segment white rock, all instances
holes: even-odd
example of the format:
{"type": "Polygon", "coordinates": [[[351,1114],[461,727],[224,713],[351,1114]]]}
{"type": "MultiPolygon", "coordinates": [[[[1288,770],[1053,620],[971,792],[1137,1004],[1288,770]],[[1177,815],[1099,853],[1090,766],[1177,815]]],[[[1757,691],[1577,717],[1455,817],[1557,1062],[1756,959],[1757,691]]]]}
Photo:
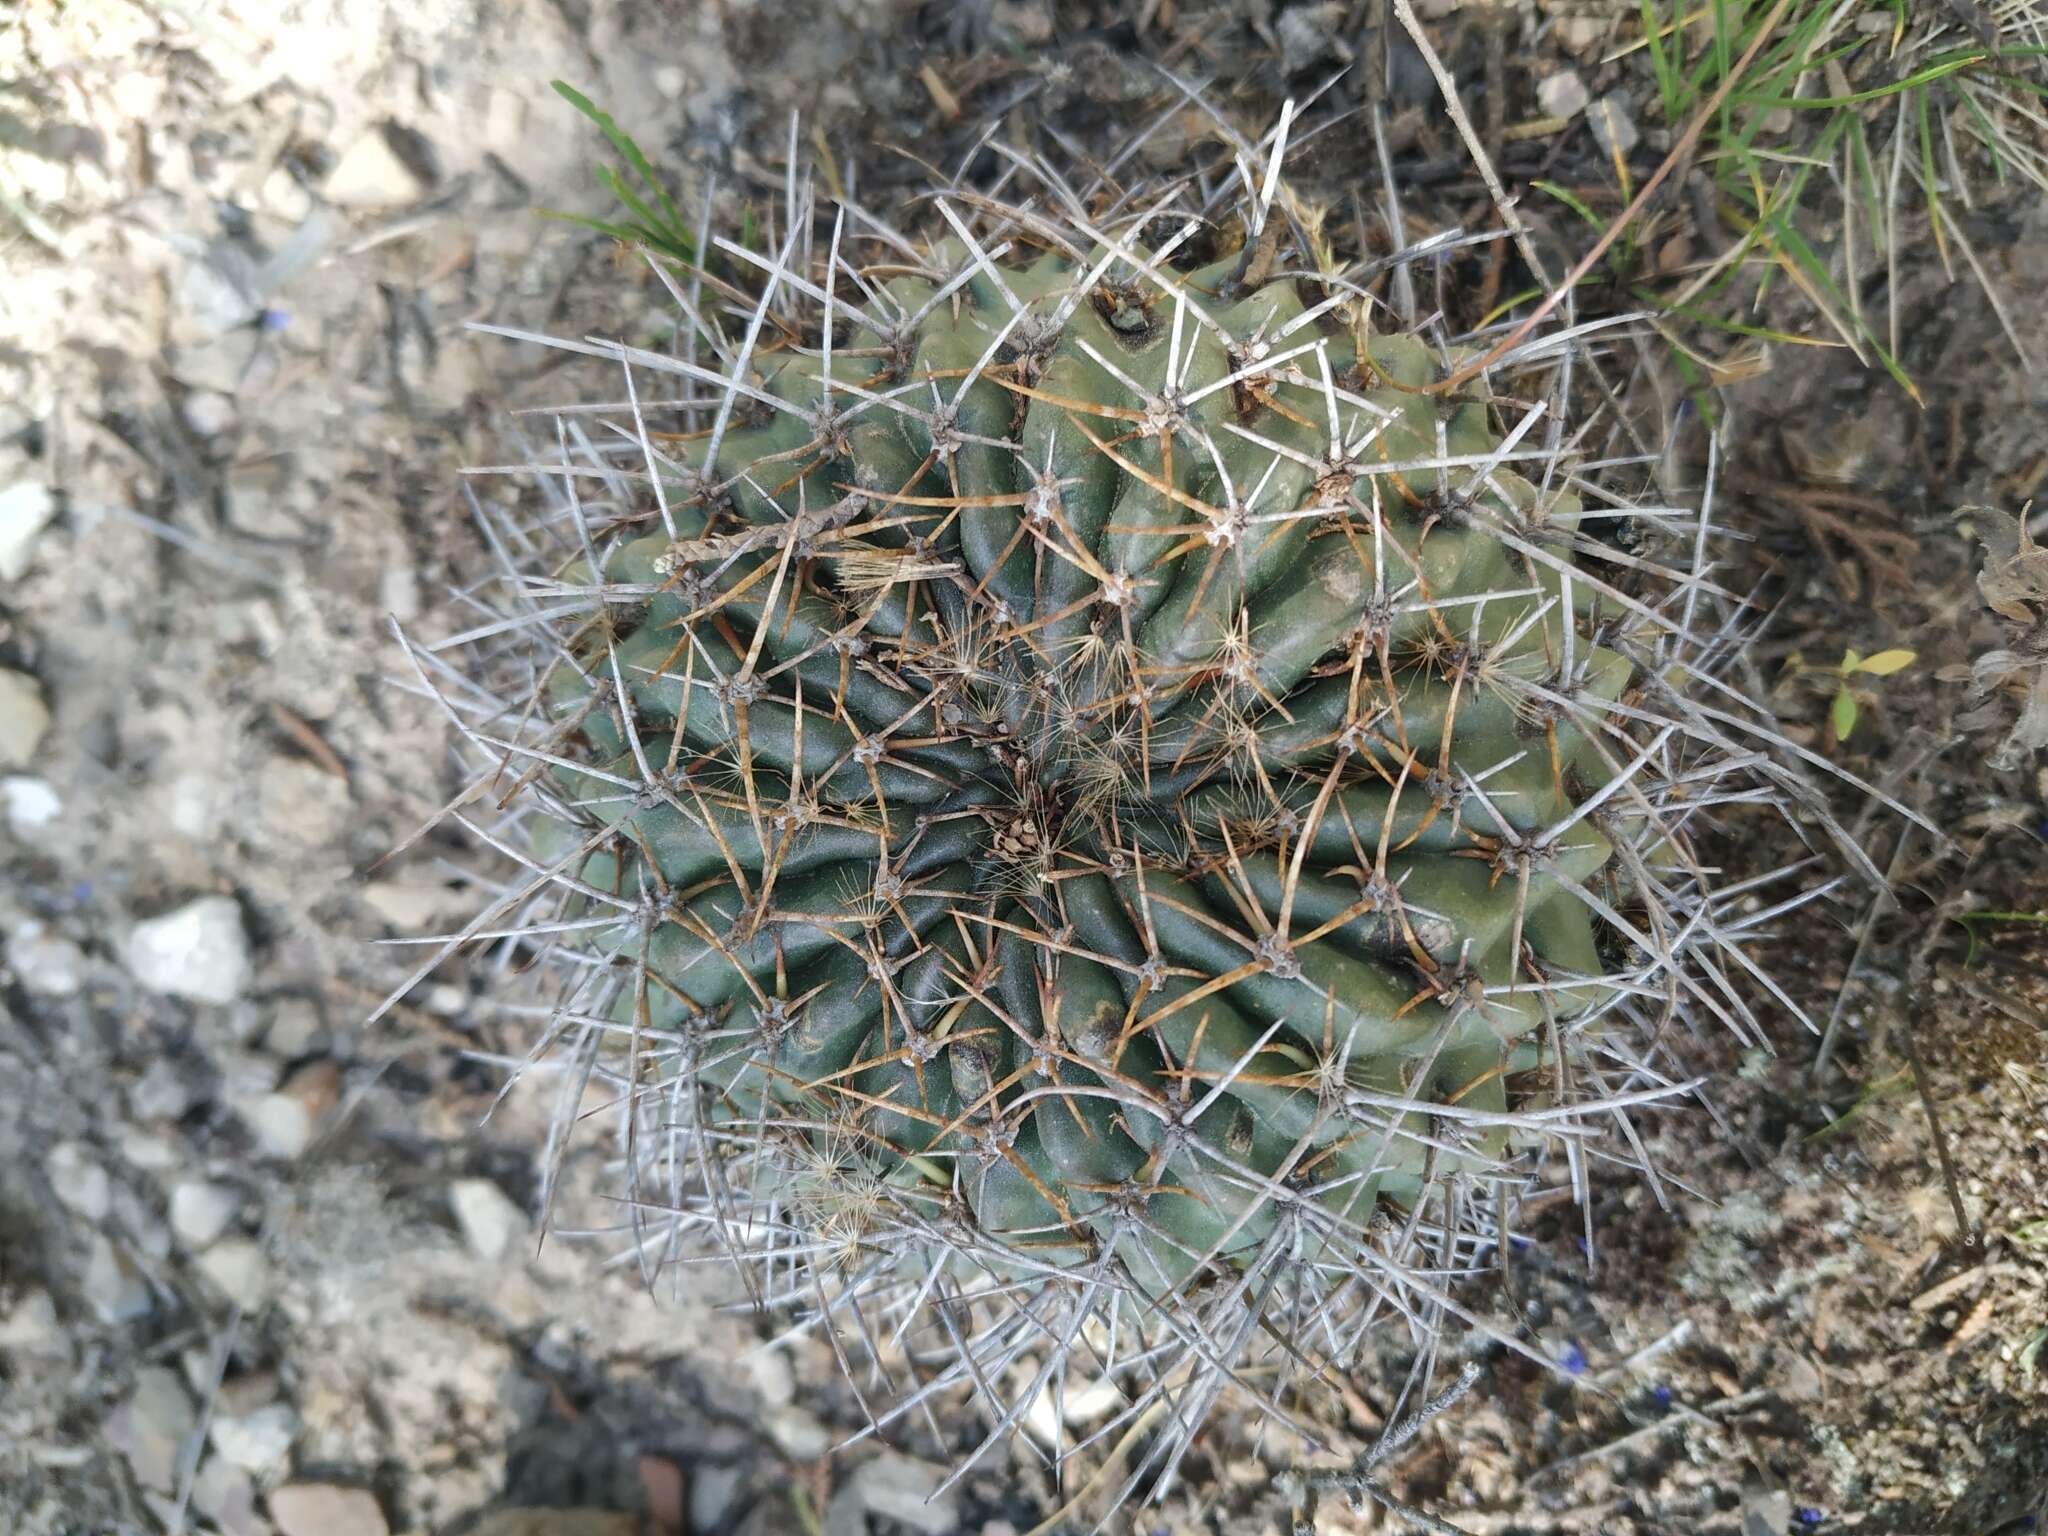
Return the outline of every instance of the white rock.
{"type": "Polygon", "coordinates": [[[124,963],[139,982],[150,990],[202,1003],[225,1004],[241,994],[250,981],[252,969],[249,947],[239,907],[232,898],[217,895],[199,898],[165,915],[139,924],[131,931],[123,952],[124,963]]]}
{"type": "Polygon", "coordinates": [[[672,100],[680,98],[688,84],[687,73],[679,67],[671,64],[656,68],[653,77],[655,88],[665,97],[672,100]]]}
{"type": "Polygon", "coordinates": [[[275,1402],[243,1415],[215,1415],[210,1424],[209,1437],[216,1451],[228,1464],[259,1477],[281,1466],[289,1454],[300,1427],[296,1412],[288,1405],[275,1402]]]}
{"type": "Polygon", "coordinates": [[[115,1411],[107,1423],[108,1439],[129,1463],[138,1482],[145,1488],[166,1494],[175,1490],[187,1441],[197,1427],[196,1410],[176,1371],[155,1365],[138,1371],[134,1391],[115,1411]]]}
{"type": "Polygon", "coordinates": [[[71,1342],[48,1291],[38,1289],[27,1292],[0,1321],[0,1352],[24,1359],[63,1361],[70,1359],[71,1342]]]}
{"type": "Polygon", "coordinates": [[[1603,153],[1627,156],[1639,142],[1640,134],[1631,114],[1631,104],[1626,92],[1614,91],[1601,98],[1586,109],[1588,122],[1603,153]]]}
{"type": "Polygon", "coordinates": [[[43,924],[30,919],[9,935],[5,950],[6,964],[29,992],[46,996],[73,996],[83,989],[87,975],[87,960],[82,950],[69,940],[47,932],[43,924]]]}
{"type": "Polygon", "coordinates": [[[26,768],[49,730],[51,717],[38,683],[31,677],[16,671],[0,669],[0,768],[26,768]]]}
{"type": "Polygon", "coordinates": [[[529,1230],[530,1224],[527,1217],[492,1180],[476,1178],[456,1181],[449,1187],[449,1201],[452,1212],[467,1244],[476,1255],[487,1262],[494,1262],[504,1257],[529,1230]]]}
{"type": "Polygon", "coordinates": [[[86,1222],[104,1221],[111,1208],[111,1184],[105,1169],[84,1145],[76,1141],[63,1141],[51,1148],[47,1164],[48,1175],[59,1201],[86,1222]]]}
{"type": "Polygon", "coordinates": [[[415,202],[428,190],[427,185],[396,151],[388,131],[379,126],[364,134],[344,153],[326,179],[321,191],[329,202],[343,208],[375,209],[392,208],[415,202]]]}
{"type": "Polygon", "coordinates": [[[84,1298],[104,1323],[116,1326],[147,1316],[154,1308],[154,1296],[145,1278],[126,1253],[118,1249],[106,1235],[102,1233],[93,1237],[81,1288],[84,1298]]]}
{"type": "Polygon", "coordinates": [[[484,117],[483,139],[486,147],[504,159],[516,162],[523,144],[528,107],[525,99],[515,91],[502,86],[492,86],[489,91],[484,117]]]}
{"type": "Polygon", "coordinates": [[[267,1500],[270,1516],[283,1536],[388,1536],[389,1527],[375,1498],[365,1490],[326,1484],[291,1484],[272,1491],[267,1500]]]}
{"type": "Polygon", "coordinates": [[[318,1129],[312,1108],[296,1096],[280,1091],[266,1094],[242,1108],[241,1113],[264,1156],[284,1160],[297,1158],[312,1144],[318,1129]]]}
{"type": "Polygon", "coordinates": [[[204,1250],[225,1232],[236,1216],[242,1203],[239,1193],[229,1186],[202,1179],[188,1179],[173,1188],[169,1204],[170,1226],[178,1241],[192,1251],[204,1250]]]}
{"type": "Polygon", "coordinates": [[[11,583],[20,580],[29,569],[35,543],[44,528],[54,518],[57,508],[56,499],[47,485],[33,481],[22,481],[0,492],[0,579],[11,583]]]}
{"type": "Polygon", "coordinates": [[[1568,119],[1574,117],[1586,107],[1590,100],[1590,93],[1578,73],[1572,70],[1563,70],[1545,77],[1537,86],[1537,95],[1540,108],[1546,116],[1568,119]]]}
{"type": "Polygon", "coordinates": [[[248,1312],[260,1310],[268,1299],[270,1288],[270,1264],[260,1245],[251,1239],[237,1236],[222,1239],[204,1252],[197,1260],[197,1266],[226,1298],[248,1312]]]}
{"type": "Polygon", "coordinates": [[[10,775],[0,779],[0,803],[11,831],[18,837],[25,837],[52,824],[62,812],[62,801],[54,787],[45,780],[27,775],[10,775]]]}
{"type": "Polygon", "coordinates": [[[259,195],[262,203],[268,211],[283,221],[296,225],[306,218],[313,210],[312,196],[289,170],[281,165],[272,169],[263,181],[259,195]]]}
{"type": "Polygon", "coordinates": [[[173,1121],[181,1118],[193,1105],[195,1096],[176,1062],[166,1057],[155,1059],[127,1093],[131,1115],[138,1121],[173,1121]]]}
{"type": "Polygon", "coordinates": [[[228,396],[213,390],[195,390],[184,399],[181,413],[187,426],[197,436],[208,439],[231,431],[238,419],[235,404],[228,396]]]}

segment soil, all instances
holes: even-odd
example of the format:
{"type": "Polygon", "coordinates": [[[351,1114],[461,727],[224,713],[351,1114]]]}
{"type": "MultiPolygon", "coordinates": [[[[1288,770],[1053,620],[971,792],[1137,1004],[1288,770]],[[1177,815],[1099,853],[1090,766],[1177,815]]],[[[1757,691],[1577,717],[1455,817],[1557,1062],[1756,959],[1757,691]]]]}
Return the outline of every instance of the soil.
{"type": "MultiPolygon", "coordinates": [[[[459,594],[484,565],[457,471],[502,458],[506,413],[535,389],[534,363],[466,322],[602,330],[652,301],[599,237],[537,210],[597,211],[592,136],[547,86],[569,78],[673,168],[685,202],[778,197],[791,119],[875,200],[961,155],[990,118],[1100,146],[1171,107],[1170,68],[1249,123],[1373,52],[1375,5],[1170,3],[1134,9],[998,0],[935,5],[310,0],[280,5],[28,1],[0,24],[0,497],[50,498],[51,516],[0,580],[0,667],[33,681],[48,733],[8,707],[0,912],[0,1528],[27,1533],[469,1531],[515,1507],[623,1511],[646,1532],[1025,1531],[1073,1500],[1070,1529],[1097,1519],[1084,1465],[1062,1490],[1023,1443],[904,1526],[848,1490],[931,1476],[935,1445],[828,1450],[862,1422],[822,1346],[786,1341],[710,1268],[645,1276],[569,1230],[610,1220],[602,1135],[569,1147],[545,1232],[546,1093],[497,1091],[530,1042],[517,954],[489,950],[452,963],[372,1028],[360,1023],[416,962],[416,942],[474,907],[477,850],[440,831],[406,848],[459,784],[442,718],[409,684],[390,621],[431,640],[469,622],[459,594]],[[170,993],[138,958],[133,929],[225,895],[222,963],[170,993]],[[367,1491],[375,1523],[286,1527],[304,1486],[367,1491]]],[[[1973,664],[2038,632],[2045,609],[1994,612],[1979,584],[1996,533],[2048,480],[2048,372],[2023,364],[1984,291],[1919,241],[1902,268],[1903,355],[1926,404],[1837,350],[1775,347],[1767,374],[1727,391],[1720,522],[1743,540],[1731,568],[1769,611],[1751,654],[1792,735],[1948,830],[1945,849],[1842,782],[1825,790],[1897,896],[1853,882],[1775,923],[1756,951],[1830,1043],[1780,1008],[1770,1050],[1699,1040],[1709,1099],[1644,1123],[1658,1179],[1596,1182],[1590,1214],[1552,1201],[1473,1303],[1574,1370],[1546,1374],[1503,1354],[1380,1473],[1389,1494],[1466,1532],[2015,1532],[2048,1515],[2048,947],[2036,926],[1969,915],[2041,910],[2048,789],[2038,753],[2002,749],[2017,703],[1972,692],[1973,664]],[[1828,734],[1826,666],[1846,649],[1915,651],[1907,670],[1870,684],[1849,741],[1828,734]]],[[[1224,1413],[1161,1501],[1116,1514],[1109,1529],[1236,1532],[1400,1529],[1381,1505],[1303,1504],[1298,1470],[1345,1466],[1385,1430],[1407,1362],[1394,1339],[1335,1395],[1319,1447],[1224,1413]]],[[[1538,83],[1565,70],[1650,100],[1640,54],[1609,60],[1610,6],[1425,6],[1481,124],[1539,117],[1538,83]]],[[[1417,55],[1393,46],[1394,147],[1422,223],[1492,219],[1417,55]]],[[[1961,217],[2028,359],[2047,357],[2048,204],[1993,188],[1961,217]]],[[[1502,174],[1596,184],[1611,164],[1583,121],[1506,147],[1502,174]]],[[[1723,862],[1763,870],[1801,852],[1775,824],[1730,817],[1723,862]]],[[[1317,150],[1312,173],[1340,186],[1366,143],[1353,119],[1317,150]]],[[[1201,128],[1189,113],[1140,157],[1157,171],[1201,128]]],[[[1670,140],[1644,113],[1638,180],[1670,140]]],[[[1356,69],[1323,106],[1357,102],[1356,69]]]]}

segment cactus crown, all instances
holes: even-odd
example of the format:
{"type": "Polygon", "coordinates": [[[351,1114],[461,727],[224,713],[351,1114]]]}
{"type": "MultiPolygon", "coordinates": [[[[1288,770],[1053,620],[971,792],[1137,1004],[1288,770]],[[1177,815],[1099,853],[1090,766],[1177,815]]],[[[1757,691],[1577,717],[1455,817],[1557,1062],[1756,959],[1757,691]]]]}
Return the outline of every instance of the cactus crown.
{"type": "Polygon", "coordinates": [[[649,256],[676,322],[664,348],[510,334],[616,364],[612,403],[564,405],[521,465],[543,500],[537,517],[472,500],[504,570],[481,597],[499,616],[413,661],[461,722],[516,830],[486,834],[526,868],[470,930],[549,950],[564,982],[540,1046],[617,1085],[633,1248],[652,1269],[703,1237],[727,1247],[762,1301],[793,1308],[840,1350],[879,1431],[926,1422],[936,1394],[961,1387],[982,1402],[984,1447],[1086,1377],[1115,1387],[1081,1442],[1154,1430],[1139,1476],[1170,1471],[1226,1386],[1278,1417],[1388,1321],[1427,1337],[1456,1317],[1524,1353],[1455,1298],[1538,1166],[1632,1160],[1625,1112],[1692,1088],[1670,1054],[1677,1014],[1751,1025],[1729,978],[1745,935],[1687,843],[1688,819],[1744,789],[1754,758],[1691,692],[1717,668],[1705,519],[1667,506],[1631,520],[1644,462],[1565,431],[1577,342],[1539,339],[1451,391],[1437,387],[1479,339],[1403,322],[1381,291],[1457,237],[1345,264],[1280,179],[1285,123],[1223,170],[1136,192],[1017,156],[1000,198],[949,186],[931,198],[926,243],[847,203],[821,211],[796,181],[770,255],[712,237],[719,272],[649,256]]]}

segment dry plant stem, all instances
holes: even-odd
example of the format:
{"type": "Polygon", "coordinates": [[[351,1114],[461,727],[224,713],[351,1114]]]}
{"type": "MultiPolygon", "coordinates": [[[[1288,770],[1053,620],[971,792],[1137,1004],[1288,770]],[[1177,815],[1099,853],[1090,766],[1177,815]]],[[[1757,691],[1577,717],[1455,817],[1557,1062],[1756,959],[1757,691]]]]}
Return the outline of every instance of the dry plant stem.
{"type": "MultiPolygon", "coordinates": [[[[1792,0],[1779,0],[1744,54],[1694,118],[1660,165],[1618,217],[1558,286],[1554,286],[1539,306],[1488,352],[1425,388],[1427,393],[1448,393],[1477,376],[1511,352],[1560,305],[1641,212],[1676,167],[1687,159],[1698,139],[1789,9],[1792,0]]],[[[1398,14],[1411,35],[1419,38],[1422,28],[1409,0],[1393,0],[1398,14]]],[[[1454,114],[1469,135],[1471,129],[1460,114],[1454,114]]],[[[1430,53],[1434,68],[1441,72],[1441,63],[1430,53]]]]}
{"type": "Polygon", "coordinates": [[[1917,1033],[1920,1021],[1927,1015],[1933,955],[1941,940],[1954,903],[1944,903],[1932,916],[1909,964],[1907,994],[1901,1036],[1904,1050],[1923,1108],[1957,1226],[1958,1241],[1966,1248],[1977,1247],[1981,1239],[1971,1222],[1961,1193],[1959,1177],[1918,1048],[1917,1033]]]}

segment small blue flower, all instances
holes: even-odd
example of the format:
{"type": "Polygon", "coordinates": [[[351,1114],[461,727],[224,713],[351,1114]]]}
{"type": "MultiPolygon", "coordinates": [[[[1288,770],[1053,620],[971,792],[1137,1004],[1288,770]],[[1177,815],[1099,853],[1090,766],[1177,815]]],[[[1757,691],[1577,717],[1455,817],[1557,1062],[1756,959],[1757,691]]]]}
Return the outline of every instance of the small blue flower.
{"type": "Polygon", "coordinates": [[[1584,1372],[1587,1367],[1587,1360],[1581,1348],[1575,1343],[1567,1343],[1559,1358],[1559,1363],[1567,1373],[1576,1376],[1584,1372]]]}
{"type": "Polygon", "coordinates": [[[281,308],[265,307],[258,316],[258,325],[264,332],[273,334],[282,331],[290,325],[290,314],[281,308]]]}
{"type": "Polygon", "coordinates": [[[1670,1387],[1660,1383],[1653,1387],[1651,1393],[1654,1400],[1661,1406],[1668,1406],[1673,1400],[1674,1395],[1670,1387]]]}
{"type": "Polygon", "coordinates": [[[1825,1517],[1821,1510],[1811,1507],[1800,1507],[1795,1512],[1795,1519],[1801,1524],[1809,1527],[1816,1526],[1822,1523],[1825,1517]]]}

